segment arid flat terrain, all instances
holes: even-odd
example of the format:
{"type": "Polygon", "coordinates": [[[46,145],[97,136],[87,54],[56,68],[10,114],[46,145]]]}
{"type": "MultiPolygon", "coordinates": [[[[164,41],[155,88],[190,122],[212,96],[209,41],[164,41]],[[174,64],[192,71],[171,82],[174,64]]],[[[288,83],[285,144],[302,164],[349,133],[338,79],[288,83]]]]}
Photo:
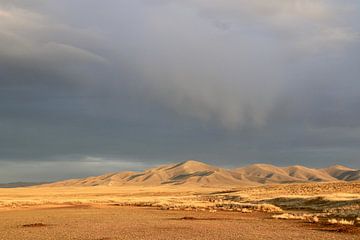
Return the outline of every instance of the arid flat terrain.
{"type": "Polygon", "coordinates": [[[37,187],[6,189],[0,189],[0,239],[95,239],[99,240],[112,239],[358,239],[360,235],[359,219],[360,205],[360,183],[335,182],[337,183],[315,183],[272,185],[232,188],[232,189],[172,187],[165,186],[153,187],[37,187]],[[330,219],[349,221],[352,224],[329,223],[330,219]]]}
{"type": "Polygon", "coordinates": [[[126,239],[222,239],[320,239],[358,239],[359,230],[353,227],[340,227],[332,225],[315,225],[296,220],[290,221],[272,219],[270,214],[260,213],[238,213],[221,211],[216,213],[189,211],[164,211],[150,208],[116,207],[97,208],[82,206],[84,207],[70,207],[64,208],[10,211],[1,212],[0,239],[5,240],[35,239],[39,240],[52,239],[97,240],[126,239]]]}

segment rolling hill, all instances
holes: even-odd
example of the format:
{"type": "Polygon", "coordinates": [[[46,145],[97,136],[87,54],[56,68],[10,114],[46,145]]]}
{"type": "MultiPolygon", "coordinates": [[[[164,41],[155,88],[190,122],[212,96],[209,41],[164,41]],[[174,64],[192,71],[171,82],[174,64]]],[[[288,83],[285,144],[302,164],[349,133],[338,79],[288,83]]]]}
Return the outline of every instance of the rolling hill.
{"type": "Polygon", "coordinates": [[[159,186],[164,185],[181,186],[203,186],[207,187],[214,186],[218,187],[237,186],[245,186],[267,184],[298,183],[315,182],[350,181],[360,180],[360,171],[342,166],[337,165],[322,169],[309,168],[302,166],[279,167],[267,164],[255,164],[240,168],[231,169],[227,169],[192,160],[179,163],[164,165],[148,169],[142,172],[117,172],[108,174],[80,179],[73,179],[44,185],[53,187],[74,186],[159,186]]]}
{"type": "Polygon", "coordinates": [[[339,180],[348,181],[353,181],[360,180],[360,170],[357,170],[349,168],[344,166],[339,165],[335,165],[324,169],[325,172],[335,178],[339,180]]]}

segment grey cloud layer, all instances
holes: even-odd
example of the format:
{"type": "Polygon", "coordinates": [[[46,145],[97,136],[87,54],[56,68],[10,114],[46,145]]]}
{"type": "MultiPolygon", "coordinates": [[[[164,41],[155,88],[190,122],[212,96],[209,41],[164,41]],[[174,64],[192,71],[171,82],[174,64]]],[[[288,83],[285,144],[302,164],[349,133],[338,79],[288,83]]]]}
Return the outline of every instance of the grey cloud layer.
{"type": "MultiPolygon", "coordinates": [[[[0,1],[0,164],[20,164],[25,161],[57,162],[81,159],[88,156],[105,159],[132,159],[147,164],[196,158],[232,165],[254,161],[266,161],[278,164],[300,163],[318,165],[327,165],[338,160],[358,167],[360,133],[359,84],[360,44],[359,39],[360,5],[357,1],[293,0],[259,1],[236,0],[220,1],[185,0],[117,1],[0,1]]],[[[14,171],[14,179],[21,174],[14,171]]],[[[79,171],[82,175],[88,170],[79,171]]]]}

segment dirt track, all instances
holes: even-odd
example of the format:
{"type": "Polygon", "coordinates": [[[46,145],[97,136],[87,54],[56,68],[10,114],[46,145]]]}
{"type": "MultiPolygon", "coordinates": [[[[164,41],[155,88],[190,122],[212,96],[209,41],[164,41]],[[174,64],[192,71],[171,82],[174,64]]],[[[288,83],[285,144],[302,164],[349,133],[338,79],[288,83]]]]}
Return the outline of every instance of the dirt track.
{"type": "Polygon", "coordinates": [[[356,227],[350,228],[338,228],[334,226],[324,226],[296,221],[271,219],[269,214],[257,213],[215,212],[217,213],[184,211],[165,211],[147,208],[125,207],[108,207],[104,208],[82,207],[71,207],[67,208],[43,209],[0,211],[1,220],[0,225],[0,240],[34,239],[41,240],[45,239],[101,240],[124,239],[217,239],[293,239],[359,239],[360,233],[356,227]]]}

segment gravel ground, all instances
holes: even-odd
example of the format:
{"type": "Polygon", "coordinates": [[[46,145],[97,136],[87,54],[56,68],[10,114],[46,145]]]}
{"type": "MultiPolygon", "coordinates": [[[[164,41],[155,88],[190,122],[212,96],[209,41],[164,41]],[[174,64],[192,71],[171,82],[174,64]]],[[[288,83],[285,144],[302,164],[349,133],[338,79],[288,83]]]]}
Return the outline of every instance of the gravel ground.
{"type": "Polygon", "coordinates": [[[47,209],[35,209],[4,211],[0,212],[0,240],[34,239],[39,240],[47,239],[97,240],[128,239],[134,240],[139,239],[204,239],[208,240],[229,239],[277,239],[317,239],[359,239],[360,235],[357,227],[343,229],[335,226],[324,226],[296,221],[270,219],[271,215],[263,213],[250,213],[218,212],[214,213],[186,211],[165,211],[148,208],[126,207],[109,207],[99,208],[80,206],[76,207],[70,207],[47,209]]]}

